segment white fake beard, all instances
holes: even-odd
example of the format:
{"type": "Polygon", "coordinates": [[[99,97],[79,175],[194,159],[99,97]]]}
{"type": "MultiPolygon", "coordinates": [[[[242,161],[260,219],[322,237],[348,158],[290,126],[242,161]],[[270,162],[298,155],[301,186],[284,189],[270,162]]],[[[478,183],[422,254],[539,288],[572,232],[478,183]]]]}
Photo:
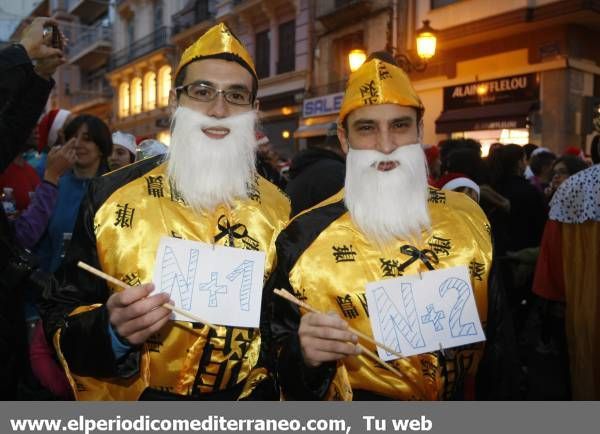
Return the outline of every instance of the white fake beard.
{"type": "Polygon", "coordinates": [[[188,108],[179,106],[173,116],[171,143],[169,148],[167,172],[174,187],[186,203],[197,211],[212,211],[220,204],[231,207],[235,199],[247,199],[248,184],[253,181],[255,173],[256,143],[255,129],[257,118],[255,110],[221,119],[210,117],[188,108]],[[229,129],[229,133],[223,139],[214,139],[207,136],[201,129],[223,127],[229,129]]]}
{"type": "Polygon", "coordinates": [[[345,196],[345,203],[353,221],[367,237],[380,245],[385,245],[397,239],[406,240],[418,246],[421,242],[421,230],[429,230],[431,225],[428,207],[428,185],[425,153],[419,144],[403,145],[389,155],[373,150],[349,150],[346,161],[345,196]],[[379,162],[397,161],[400,165],[389,171],[376,170],[379,162]]]}

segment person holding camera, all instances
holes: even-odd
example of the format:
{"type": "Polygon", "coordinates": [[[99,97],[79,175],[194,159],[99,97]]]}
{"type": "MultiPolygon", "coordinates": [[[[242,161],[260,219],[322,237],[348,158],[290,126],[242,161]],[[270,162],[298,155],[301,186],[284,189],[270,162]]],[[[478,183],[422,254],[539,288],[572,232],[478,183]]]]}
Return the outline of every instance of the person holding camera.
{"type": "MultiPolygon", "coordinates": [[[[21,41],[0,51],[0,143],[0,173],[4,171],[15,158],[32,131],[44,108],[54,83],[52,76],[56,68],[66,61],[61,45],[64,39],[60,33],[54,20],[43,16],[35,19],[24,32],[21,41]]],[[[17,386],[26,360],[24,319],[21,304],[22,288],[33,268],[33,262],[27,251],[20,249],[14,241],[14,231],[5,214],[0,208],[0,307],[0,346],[5,350],[0,358],[0,399],[14,399],[17,394],[17,386]]]]}

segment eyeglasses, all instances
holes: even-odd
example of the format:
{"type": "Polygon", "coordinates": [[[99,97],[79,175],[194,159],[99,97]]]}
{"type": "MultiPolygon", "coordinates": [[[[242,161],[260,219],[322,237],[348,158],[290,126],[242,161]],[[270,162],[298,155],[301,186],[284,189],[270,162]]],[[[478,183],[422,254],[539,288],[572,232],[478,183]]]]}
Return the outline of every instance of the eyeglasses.
{"type": "Polygon", "coordinates": [[[195,100],[206,102],[213,101],[221,92],[224,98],[228,103],[236,105],[249,105],[252,101],[252,95],[250,91],[245,89],[234,89],[222,90],[203,83],[192,83],[174,88],[178,92],[184,91],[187,96],[195,100]]]}

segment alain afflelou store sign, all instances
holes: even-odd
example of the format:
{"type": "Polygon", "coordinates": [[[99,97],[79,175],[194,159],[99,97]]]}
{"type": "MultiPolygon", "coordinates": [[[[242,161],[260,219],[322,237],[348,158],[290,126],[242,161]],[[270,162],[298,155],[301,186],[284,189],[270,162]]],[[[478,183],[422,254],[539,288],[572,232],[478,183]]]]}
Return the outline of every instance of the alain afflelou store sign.
{"type": "Polygon", "coordinates": [[[436,121],[436,133],[449,133],[463,131],[471,131],[497,129],[514,129],[527,127],[530,112],[539,108],[539,74],[532,73],[512,76],[445,87],[443,95],[443,112],[436,121]]]}

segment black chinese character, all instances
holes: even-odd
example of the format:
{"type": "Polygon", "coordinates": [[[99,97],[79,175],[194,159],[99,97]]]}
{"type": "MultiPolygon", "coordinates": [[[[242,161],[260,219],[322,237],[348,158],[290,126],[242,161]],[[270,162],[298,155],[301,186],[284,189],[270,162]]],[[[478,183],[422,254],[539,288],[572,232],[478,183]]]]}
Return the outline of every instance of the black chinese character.
{"type": "Polygon", "coordinates": [[[125,275],[120,279],[125,283],[130,286],[137,286],[141,285],[141,281],[137,272],[133,272],[125,275]]]}
{"type": "Polygon", "coordinates": [[[357,253],[353,250],[352,245],[347,246],[343,245],[341,246],[332,246],[333,251],[332,253],[337,263],[342,262],[355,262],[355,257],[357,253]]]}
{"type": "Polygon", "coordinates": [[[356,295],[360,302],[367,317],[369,317],[368,306],[367,300],[366,297],[366,293],[358,293],[356,295]]]}
{"type": "Polygon", "coordinates": [[[363,98],[363,102],[367,105],[376,103],[379,95],[377,89],[373,80],[369,82],[362,85],[359,89],[361,93],[361,97],[363,98]]]}
{"type": "Polygon", "coordinates": [[[434,252],[438,254],[442,253],[449,257],[450,250],[452,249],[451,240],[435,236],[434,235],[428,243],[431,248],[434,252]]]}
{"type": "Polygon", "coordinates": [[[133,220],[135,210],[134,208],[130,208],[128,202],[124,205],[117,204],[116,219],[114,223],[114,226],[131,228],[133,220]]]}
{"type": "Polygon", "coordinates": [[[259,203],[260,205],[261,201],[261,197],[260,192],[258,186],[258,177],[256,174],[253,181],[246,184],[247,188],[247,193],[249,198],[259,203]]]}
{"type": "Polygon", "coordinates": [[[337,303],[342,311],[345,317],[351,319],[355,318],[359,316],[359,314],[352,302],[350,294],[348,294],[344,297],[338,296],[336,298],[337,303]]]}
{"type": "Polygon", "coordinates": [[[163,176],[146,176],[147,186],[147,190],[149,195],[155,197],[164,197],[163,186],[163,176]]]}
{"type": "Polygon", "coordinates": [[[292,290],[293,294],[298,300],[305,301],[307,300],[306,294],[305,294],[306,292],[304,288],[302,288],[301,291],[299,290],[296,291],[292,290]]]}
{"type": "Polygon", "coordinates": [[[474,260],[472,260],[469,264],[469,270],[472,278],[477,280],[482,281],[482,277],[485,271],[485,267],[483,263],[480,263],[474,260]]]}
{"type": "Polygon", "coordinates": [[[386,65],[383,63],[379,63],[378,68],[379,78],[380,80],[384,80],[392,77],[391,75],[387,69],[386,65]]]}
{"type": "Polygon", "coordinates": [[[429,188],[429,195],[428,202],[437,204],[440,203],[445,204],[446,202],[446,197],[445,193],[440,190],[432,189],[434,188],[429,188]]]}
{"type": "Polygon", "coordinates": [[[403,271],[400,263],[398,260],[392,259],[379,258],[380,262],[381,272],[382,270],[383,277],[398,277],[403,275],[403,271]]]}

